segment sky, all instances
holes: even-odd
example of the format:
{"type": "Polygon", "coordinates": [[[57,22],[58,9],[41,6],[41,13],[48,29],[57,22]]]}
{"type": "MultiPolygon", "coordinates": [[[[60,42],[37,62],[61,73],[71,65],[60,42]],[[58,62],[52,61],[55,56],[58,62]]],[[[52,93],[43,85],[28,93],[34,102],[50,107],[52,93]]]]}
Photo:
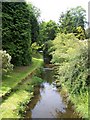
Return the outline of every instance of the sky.
{"type": "Polygon", "coordinates": [[[88,21],[88,3],[90,0],[27,0],[25,1],[30,2],[35,6],[40,9],[41,13],[41,15],[40,19],[43,20],[47,21],[52,20],[56,21],[57,23],[59,19],[61,13],[67,10],[67,9],[79,6],[82,6],[86,11],[86,17],[88,21]]]}

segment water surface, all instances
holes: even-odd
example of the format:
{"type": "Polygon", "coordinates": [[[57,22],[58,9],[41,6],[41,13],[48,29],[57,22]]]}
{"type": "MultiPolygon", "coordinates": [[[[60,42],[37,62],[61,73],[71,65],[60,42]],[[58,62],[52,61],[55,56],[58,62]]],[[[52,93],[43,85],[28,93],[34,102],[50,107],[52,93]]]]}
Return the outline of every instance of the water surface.
{"type": "Polygon", "coordinates": [[[77,118],[77,120],[79,116],[75,112],[72,104],[70,103],[68,103],[64,102],[64,98],[63,97],[58,90],[55,85],[52,84],[55,79],[54,79],[53,75],[54,73],[50,67],[50,69],[48,68],[44,68],[43,71],[43,73],[41,77],[46,81],[42,83],[40,88],[36,88],[38,89],[36,90],[34,99],[31,101],[27,108],[27,111],[25,115],[25,118],[77,118]]]}

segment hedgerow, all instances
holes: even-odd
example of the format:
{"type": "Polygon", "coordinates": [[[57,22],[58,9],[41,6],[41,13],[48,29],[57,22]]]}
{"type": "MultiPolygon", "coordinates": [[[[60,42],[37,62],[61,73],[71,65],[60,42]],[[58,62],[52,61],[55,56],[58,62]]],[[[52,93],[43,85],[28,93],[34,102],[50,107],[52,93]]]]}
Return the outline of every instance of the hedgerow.
{"type": "Polygon", "coordinates": [[[2,2],[2,48],[8,52],[12,57],[12,58],[11,62],[15,65],[17,66],[18,65],[29,65],[31,62],[31,32],[30,14],[30,12],[28,6],[25,2],[2,2]]]}

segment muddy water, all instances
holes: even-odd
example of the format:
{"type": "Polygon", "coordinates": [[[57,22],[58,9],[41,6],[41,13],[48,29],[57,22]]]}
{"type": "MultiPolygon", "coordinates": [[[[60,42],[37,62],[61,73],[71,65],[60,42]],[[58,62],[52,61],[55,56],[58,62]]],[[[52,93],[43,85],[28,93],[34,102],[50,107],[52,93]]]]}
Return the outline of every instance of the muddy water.
{"type": "Polygon", "coordinates": [[[25,116],[25,118],[77,118],[77,119],[79,118],[78,114],[75,113],[73,105],[69,102],[68,103],[64,101],[68,101],[67,100],[63,100],[67,98],[63,98],[61,94],[60,96],[60,93],[56,87],[56,86],[52,84],[54,80],[53,73],[53,71],[52,70],[48,68],[44,68],[43,71],[42,78],[46,81],[42,83],[40,88],[36,88],[38,89],[36,90],[34,99],[29,103],[31,104],[28,104],[27,110],[25,116]]]}

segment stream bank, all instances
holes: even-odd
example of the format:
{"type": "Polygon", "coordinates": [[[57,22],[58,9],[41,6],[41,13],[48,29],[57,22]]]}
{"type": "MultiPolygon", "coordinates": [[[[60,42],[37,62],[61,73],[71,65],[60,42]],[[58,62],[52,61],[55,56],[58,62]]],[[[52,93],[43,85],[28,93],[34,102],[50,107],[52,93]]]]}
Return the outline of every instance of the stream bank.
{"type": "Polygon", "coordinates": [[[21,67],[17,68],[17,70],[12,72],[11,76],[4,80],[3,79],[2,94],[5,95],[4,93],[8,92],[8,94],[9,92],[8,96],[4,97],[2,103],[1,101],[0,108],[1,108],[0,111],[1,115],[0,113],[0,119],[19,118],[21,118],[25,109],[27,103],[31,101],[31,100],[34,96],[34,88],[39,85],[42,81],[43,80],[38,77],[39,76],[34,75],[37,74],[38,70],[39,70],[43,63],[43,60],[39,58],[33,58],[33,62],[31,66],[23,67],[21,67]],[[12,91],[7,92],[9,91],[8,90],[7,88],[12,89],[14,90],[12,91]],[[25,69],[26,67],[28,69],[25,69]],[[25,68],[23,69],[21,68],[25,68]]]}

